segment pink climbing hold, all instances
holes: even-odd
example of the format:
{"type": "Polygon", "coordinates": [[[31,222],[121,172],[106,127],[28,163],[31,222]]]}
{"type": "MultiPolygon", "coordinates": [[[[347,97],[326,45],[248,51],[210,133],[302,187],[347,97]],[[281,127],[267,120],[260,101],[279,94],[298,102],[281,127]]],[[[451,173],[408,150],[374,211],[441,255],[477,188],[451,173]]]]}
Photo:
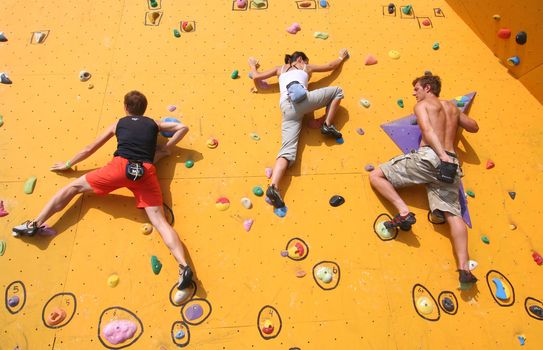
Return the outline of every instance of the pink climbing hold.
{"type": "Polygon", "coordinates": [[[236,0],[236,6],[241,9],[241,8],[245,8],[247,5],[247,1],[245,0],[236,0]]]}
{"type": "Polygon", "coordinates": [[[3,217],[8,215],[9,213],[5,210],[3,202],[4,201],[0,201],[0,217],[3,217]]]}
{"type": "Polygon", "coordinates": [[[502,28],[497,32],[497,36],[502,39],[509,39],[511,35],[511,30],[506,28],[502,28]]]}
{"type": "Polygon", "coordinates": [[[112,344],[116,345],[124,342],[127,340],[132,338],[136,332],[137,326],[134,322],[127,320],[116,320],[107,324],[103,329],[102,333],[107,340],[112,344]]]}
{"type": "Polygon", "coordinates": [[[292,25],[287,28],[286,29],[287,32],[294,35],[299,31],[301,30],[301,25],[300,27],[299,23],[294,22],[292,25]]]}
{"type": "Polygon", "coordinates": [[[176,106],[175,105],[171,105],[167,107],[168,111],[171,112],[175,111],[176,110],[176,106]]]}
{"type": "Polygon", "coordinates": [[[243,222],[244,229],[247,231],[245,232],[249,232],[254,222],[254,220],[252,219],[248,219],[243,222]]]}
{"type": "Polygon", "coordinates": [[[495,163],[491,160],[487,160],[486,167],[486,169],[491,169],[495,167],[495,163]]]}
{"type": "Polygon", "coordinates": [[[377,58],[370,54],[366,57],[365,61],[365,65],[374,65],[378,63],[378,62],[377,58]]]}
{"type": "Polygon", "coordinates": [[[266,168],[265,169],[265,174],[268,180],[269,179],[270,179],[272,175],[273,171],[273,169],[268,167],[266,168]]]}

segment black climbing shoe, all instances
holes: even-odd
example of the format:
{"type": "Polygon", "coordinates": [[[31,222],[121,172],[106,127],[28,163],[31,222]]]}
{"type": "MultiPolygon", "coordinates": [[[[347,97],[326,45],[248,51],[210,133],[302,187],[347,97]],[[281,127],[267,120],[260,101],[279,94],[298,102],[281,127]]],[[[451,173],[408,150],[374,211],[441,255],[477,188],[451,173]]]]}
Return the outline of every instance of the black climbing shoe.
{"type": "Polygon", "coordinates": [[[192,269],[188,266],[189,265],[185,266],[180,265],[180,272],[179,283],[177,289],[181,290],[185,289],[190,286],[192,281],[193,275],[192,269]]]}
{"type": "Polygon", "coordinates": [[[479,280],[470,272],[472,271],[464,270],[458,270],[459,274],[459,279],[460,283],[467,283],[472,284],[470,283],[475,283],[479,280]]]}
{"type": "Polygon", "coordinates": [[[406,215],[402,216],[398,214],[390,221],[386,221],[383,223],[386,228],[389,229],[397,227],[404,231],[408,231],[410,230],[412,225],[416,223],[416,219],[414,213],[411,212],[406,215]]]}
{"type": "Polygon", "coordinates": [[[28,220],[26,222],[22,223],[22,224],[12,228],[12,235],[15,237],[25,236],[30,237],[34,236],[37,232],[43,228],[43,225],[42,227],[38,227],[36,223],[36,222],[28,220]]]}
{"type": "Polygon", "coordinates": [[[321,134],[331,136],[337,139],[342,137],[342,135],[332,124],[328,125],[325,124],[327,123],[323,123],[321,127],[321,134]]]}
{"type": "Polygon", "coordinates": [[[276,208],[281,208],[285,207],[285,204],[279,192],[275,186],[273,185],[269,185],[266,191],[266,194],[267,198],[271,201],[272,205],[276,208]]]}

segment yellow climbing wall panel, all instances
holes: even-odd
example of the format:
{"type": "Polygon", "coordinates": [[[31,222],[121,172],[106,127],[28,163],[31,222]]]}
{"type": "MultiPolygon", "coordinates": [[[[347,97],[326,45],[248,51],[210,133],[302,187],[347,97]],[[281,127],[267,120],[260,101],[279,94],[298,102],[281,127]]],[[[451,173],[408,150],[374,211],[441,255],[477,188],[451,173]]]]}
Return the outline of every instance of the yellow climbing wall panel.
{"type": "MultiPolygon", "coordinates": [[[[385,2],[330,0],[327,9],[314,2],[308,10],[291,0],[268,0],[261,9],[252,2],[246,10],[238,10],[232,1],[187,2],[158,0],[156,11],[145,1],[23,1],[4,0],[1,30],[9,41],[0,43],[0,71],[6,72],[14,84],[0,86],[0,112],[4,122],[0,129],[0,197],[9,215],[0,218],[0,238],[6,245],[0,260],[0,283],[5,296],[0,314],[0,349],[100,349],[107,348],[176,349],[180,343],[191,349],[410,349],[519,348],[519,336],[525,337],[525,349],[541,348],[543,322],[525,309],[543,299],[542,267],[533,262],[532,251],[543,252],[541,227],[543,107],[506,69],[445,1],[412,1],[413,12],[388,14],[385,2]],[[423,188],[401,191],[419,220],[411,232],[400,232],[395,240],[381,242],[372,229],[377,215],[394,212],[372,192],[364,166],[384,162],[401,152],[379,126],[408,115],[412,112],[411,80],[428,69],[442,77],[444,99],[477,92],[469,114],[481,125],[479,134],[463,134],[458,151],[463,160],[464,186],[476,194],[467,200],[473,226],[469,231],[470,258],[479,263],[474,273],[481,281],[469,291],[459,291],[448,227],[427,222],[428,203],[423,188]],[[108,161],[115,147],[113,140],[65,175],[47,171],[54,162],[69,159],[123,113],[122,96],[131,89],[141,90],[149,99],[148,116],[179,118],[192,129],[172,156],[159,163],[158,170],[166,204],[173,208],[175,228],[187,247],[197,278],[195,296],[184,308],[170,304],[170,292],[177,279],[177,267],[156,231],[144,236],[140,229],[148,220],[125,189],[106,197],[83,195],[48,222],[58,235],[13,239],[10,228],[34,216],[61,186],[108,161]],[[275,215],[269,205],[251,192],[254,186],[266,187],[265,167],[271,167],[280,145],[280,115],[276,79],[269,79],[272,88],[251,93],[252,81],[247,78],[247,57],[258,56],[263,69],[281,64],[284,54],[303,49],[313,64],[333,60],[342,46],[352,53],[339,74],[316,74],[312,88],[338,84],[346,91],[336,123],[344,135],[344,145],[323,138],[317,130],[303,126],[298,158],[282,186],[289,212],[284,219],[275,215]],[[118,344],[103,343],[105,323],[130,319],[138,326],[134,337],[118,344]],[[451,300],[457,299],[457,312],[451,316],[437,306],[423,318],[417,313],[413,301],[436,300],[446,290],[451,300]],[[309,247],[305,259],[296,261],[280,255],[292,238],[302,239],[309,247]],[[43,322],[55,306],[65,309],[69,315],[54,329],[43,322]],[[510,299],[497,300],[493,277],[510,283],[510,299]],[[312,274],[322,266],[330,267],[333,281],[326,285],[312,274]],[[33,195],[23,193],[24,182],[31,176],[38,177],[33,195]],[[215,200],[226,196],[232,203],[227,211],[216,210],[215,200]],[[159,275],[153,274],[150,261],[154,254],[164,265],[159,275]],[[332,208],[327,201],[336,193],[345,197],[345,204],[332,208]],[[297,21],[303,30],[293,36],[284,29],[297,21]],[[181,31],[180,21],[194,21],[194,32],[181,31]],[[254,208],[247,210],[239,203],[242,196],[251,198],[254,208]],[[367,53],[377,56],[378,65],[364,66],[367,53]],[[203,306],[204,315],[190,321],[195,305],[203,306]],[[119,284],[112,289],[106,282],[112,274],[119,276],[119,284]],[[160,12],[156,25],[150,25],[147,12],[160,12]],[[82,69],[93,74],[88,82],[78,81],[82,69]],[[37,31],[47,34],[41,44],[31,40],[37,31]],[[211,136],[220,142],[215,150],[205,146],[211,136]],[[314,38],[314,32],[328,32],[328,40],[314,38]],[[242,223],[253,218],[253,227],[246,233],[242,223]],[[387,57],[390,50],[400,51],[398,61],[387,57]],[[358,101],[364,97],[372,103],[366,110],[358,101]],[[269,335],[261,330],[270,323],[275,327],[269,335]],[[184,323],[185,338],[174,338],[184,323]],[[235,68],[241,73],[238,79],[229,78],[235,68]],[[400,97],[406,102],[403,110],[395,103],[400,97]],[[492,160],[496,167],[486,170],[486,160],[492,160]],[[195,161],[193,168],[183,166],[188,159],[195,161]],[[430,26],[420,24],[427,16],[430,26]],[[176,39],[173,28],[182,32],[176,39]]],[[[525,8],[518,16],[532,18],[538,14],[525,8]]],[[[491,13],[490,2],[478,9],[491,13]]]]}
{"type": "Polygon", "coordinates": [[[539,0],[530,0],[516,3],[504,0],[493,1],[489,0],[481,1],[447,0],[448,3],[456,12],[474,31],[510,71],[512,75],[518,78],[539,101],[543,104],[543,71],[541,67],[543,63],[543,29],[541,25],[541,18],[543,14],[543,6],[539,0]],[[522,45],[517,44],[515,39],[517,34],[523,30],[527,34],[527,42],[522,45]],[[497,33],[502,28],[511,29],[511,37],[507,39],[498,38],[497,33]],[[507,59],[514,56],[520,57],[520,64],[515,66],[507,65],[507,59]],[[496,15],[500,17],[494,19],[496,15]]]}

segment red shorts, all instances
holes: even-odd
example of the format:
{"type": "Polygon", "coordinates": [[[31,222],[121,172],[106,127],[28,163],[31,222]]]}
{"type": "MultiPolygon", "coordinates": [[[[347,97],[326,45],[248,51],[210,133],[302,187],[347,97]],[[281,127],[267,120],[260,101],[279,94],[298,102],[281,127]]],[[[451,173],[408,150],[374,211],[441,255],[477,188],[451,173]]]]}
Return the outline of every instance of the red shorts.
{"type": "Polygon", "coordinates": [[[136,207],[141,208],[156,206],[162,206],[163,202],[161,190],[156,173],[156,169],[154,165],[150,163],[142,163],[145,169],[144,176],[135,182],[125,177],[126,172],[125,168],[128,162],[127,159],[116,156],[107,165],[99,169],[97,169],[86,174],[86,179],[94,191],[98,195],[104,195],[120,188],[125,187],[132,191],[136,200],[136,207]]]}

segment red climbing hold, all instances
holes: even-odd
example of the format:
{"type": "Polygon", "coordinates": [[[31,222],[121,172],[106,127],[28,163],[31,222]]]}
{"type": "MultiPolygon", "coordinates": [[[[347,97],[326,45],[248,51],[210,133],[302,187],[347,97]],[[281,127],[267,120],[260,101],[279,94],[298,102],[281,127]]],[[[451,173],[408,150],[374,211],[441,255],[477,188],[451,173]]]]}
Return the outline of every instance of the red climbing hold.
{"type": "Polygon", "coordinates": [[[431,21],[429,19],[425,19],[422,21],[422,25],[426,26],[430,26],[431,25],[431,21]]]}
{"type": "Polygon", "coordinates": [[[495,163],[491,160],[487,160],[486,167],[486,169],[491,169],[495,167],[495,163]]]}
{"type": "Polygon", "coordinates": [[[497,32],[497,36],[502,39],[509,39],[511,35],[511,30],[506,28],[502,28],[497,32]]]}
{"type": "Polygon", "coordinates": [[[537,265],[542,265],[543,263],[543,257],[538,253],[534,251],[532,254],[532,256],[537,265]]]}

